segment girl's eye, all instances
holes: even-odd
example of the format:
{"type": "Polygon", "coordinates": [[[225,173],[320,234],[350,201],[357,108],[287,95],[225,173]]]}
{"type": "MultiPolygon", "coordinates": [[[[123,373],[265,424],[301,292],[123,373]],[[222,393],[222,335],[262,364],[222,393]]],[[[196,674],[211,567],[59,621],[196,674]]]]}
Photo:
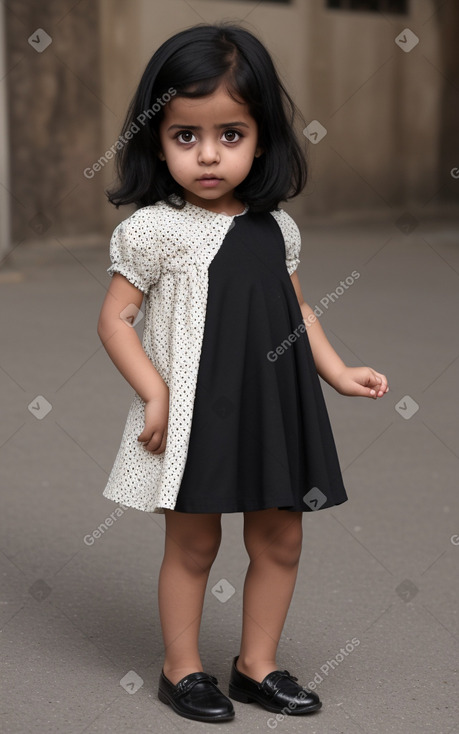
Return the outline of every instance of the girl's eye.
{"type": "Polygon", "coordinates": [[[235,130],[228,130],[223,133],[226,142],[237,142],[241,137],[240,133],[239,133],[235,130]]]}
{"type": "Polygon", "coordinates": [[[193,138],[195,137],[191,131],[182,131],[177,135],[177,139],[182,143],[189,143],[194,142],[193,138]]]}
{"type": "MultiPolygon", "coordinates": [[[[183,144],[189,144],[197,141],[192,131],[188,130],[184,130],[175,135],[178,141],[183,144]]],[[[223,133],[222,137],[225,142],[233,143],[238,141],[242,137],[240,133],[235,130],[227,130],[223,133]]]]}

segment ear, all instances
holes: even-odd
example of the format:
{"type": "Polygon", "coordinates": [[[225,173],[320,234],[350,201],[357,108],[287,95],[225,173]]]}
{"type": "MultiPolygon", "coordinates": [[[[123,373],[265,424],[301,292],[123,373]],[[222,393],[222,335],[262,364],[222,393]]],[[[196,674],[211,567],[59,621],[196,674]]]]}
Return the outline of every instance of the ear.
{"type": "Polygon", "coordinates": [[[255,151],[254,157],[258,158],[259,157],[263,154],[264,151],[263,150],[260,146],[258,146],[255,151]]]}
{"type": "Polygon", "coordinates": [[[161,150],[158,152],[158,156],[161,161],[165,161],[166,160],[164,155],[162,151],[161,150]]]}

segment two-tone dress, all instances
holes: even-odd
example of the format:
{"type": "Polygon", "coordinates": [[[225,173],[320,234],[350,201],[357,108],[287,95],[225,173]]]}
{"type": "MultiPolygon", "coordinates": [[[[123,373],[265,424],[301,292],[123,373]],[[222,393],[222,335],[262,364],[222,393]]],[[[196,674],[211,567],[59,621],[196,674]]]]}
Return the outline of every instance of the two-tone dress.
{"type": "Polygon", "coordinates": [[[169,415],[166,451],[155,456],[136,440],[143,429],[143,400],[136,394],[130,409],[121,444],[103,495],[128,507],[163,513],[165,508],[194,513],[244,512],[273,508],[307,512],[337,505],[347,500],[333,435],[304,320],[290,276],[299,264],[300,237],[297,225],[283,209],[265,213],[244,212],[233,216],[212,212],[187,202],[181,210],[163,202],[140,209],[118,226],[111,240],[109,273],[120,272],[146,294],[143,348],[169,387],[169,415]]]}

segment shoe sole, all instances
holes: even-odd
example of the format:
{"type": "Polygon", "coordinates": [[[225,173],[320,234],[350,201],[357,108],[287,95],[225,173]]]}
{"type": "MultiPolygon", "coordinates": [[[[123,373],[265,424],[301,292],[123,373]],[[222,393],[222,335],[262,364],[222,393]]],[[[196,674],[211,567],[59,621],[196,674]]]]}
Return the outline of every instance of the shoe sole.
{"type": "Polygon", "coordinates": [[[250,695],[237,689],[230,685],[229,688],[229,697],[232,699],[241,703],[250,703],[255,702],[267,710],[274,713],[279,713],[288,710],[288,715],[301,715],[311,713],[318,710],[322,707],[322,702],[319,702],[301,711],[296,711],[293,709],[289,709],[288,705],[281,707],[270,706],[269,704],[253,695],[250,695]]]}
{"type": "Polygon", "coordinates": [[[224,714],[219,716],[207,717],[198,715],[194,715],[190,713],[186,713],[178,709],[173,701],[170,700],[162,691],[158,690],[158,696],[159,700],[165,704],[170,706],[177,714],[185,718],[197,721],[201,721],[209,723],[212,722],[218,722],[226,720],[230,720],[234,718],[235,712],[228,714],[224,714]]]}

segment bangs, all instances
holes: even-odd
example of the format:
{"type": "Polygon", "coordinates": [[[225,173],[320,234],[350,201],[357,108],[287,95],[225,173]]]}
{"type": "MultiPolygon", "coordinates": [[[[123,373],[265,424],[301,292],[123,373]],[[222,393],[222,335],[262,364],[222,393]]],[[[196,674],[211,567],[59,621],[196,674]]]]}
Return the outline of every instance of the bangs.
{"type": "MultiPolygon", "coordinates": [[[[242,86],[238,77],[230,71],[222,75],[201,79],[185,86],[181,87],[177,87],[177,97],[192,98],[198,98],[210,96],[222,86],[231,98],[236,102],[240,104],[249,103],[247,92],[242,86]]],[[[248,106],[252,109],[252,104],[248,106]]]]}
{"type": "MultiPolygon", "coordinates": [[[[219,38],[216,45],[215,40],[206,37],[177,50],[173,57],[169,59],[168,68],[168,77],[164,84],[165,88],[171,86],[176,90],[177,96],[189,98],[205,97],[214,93],[219,87],[223,85],[231,98],[238,103],[248,103],[253,116],[259,106],[253,103],[260,96],[255,77],[249,63],[233,41],[225,37],[219,38]]],[[[161,78],[157,80],[161,85],[161,78]]]]}

